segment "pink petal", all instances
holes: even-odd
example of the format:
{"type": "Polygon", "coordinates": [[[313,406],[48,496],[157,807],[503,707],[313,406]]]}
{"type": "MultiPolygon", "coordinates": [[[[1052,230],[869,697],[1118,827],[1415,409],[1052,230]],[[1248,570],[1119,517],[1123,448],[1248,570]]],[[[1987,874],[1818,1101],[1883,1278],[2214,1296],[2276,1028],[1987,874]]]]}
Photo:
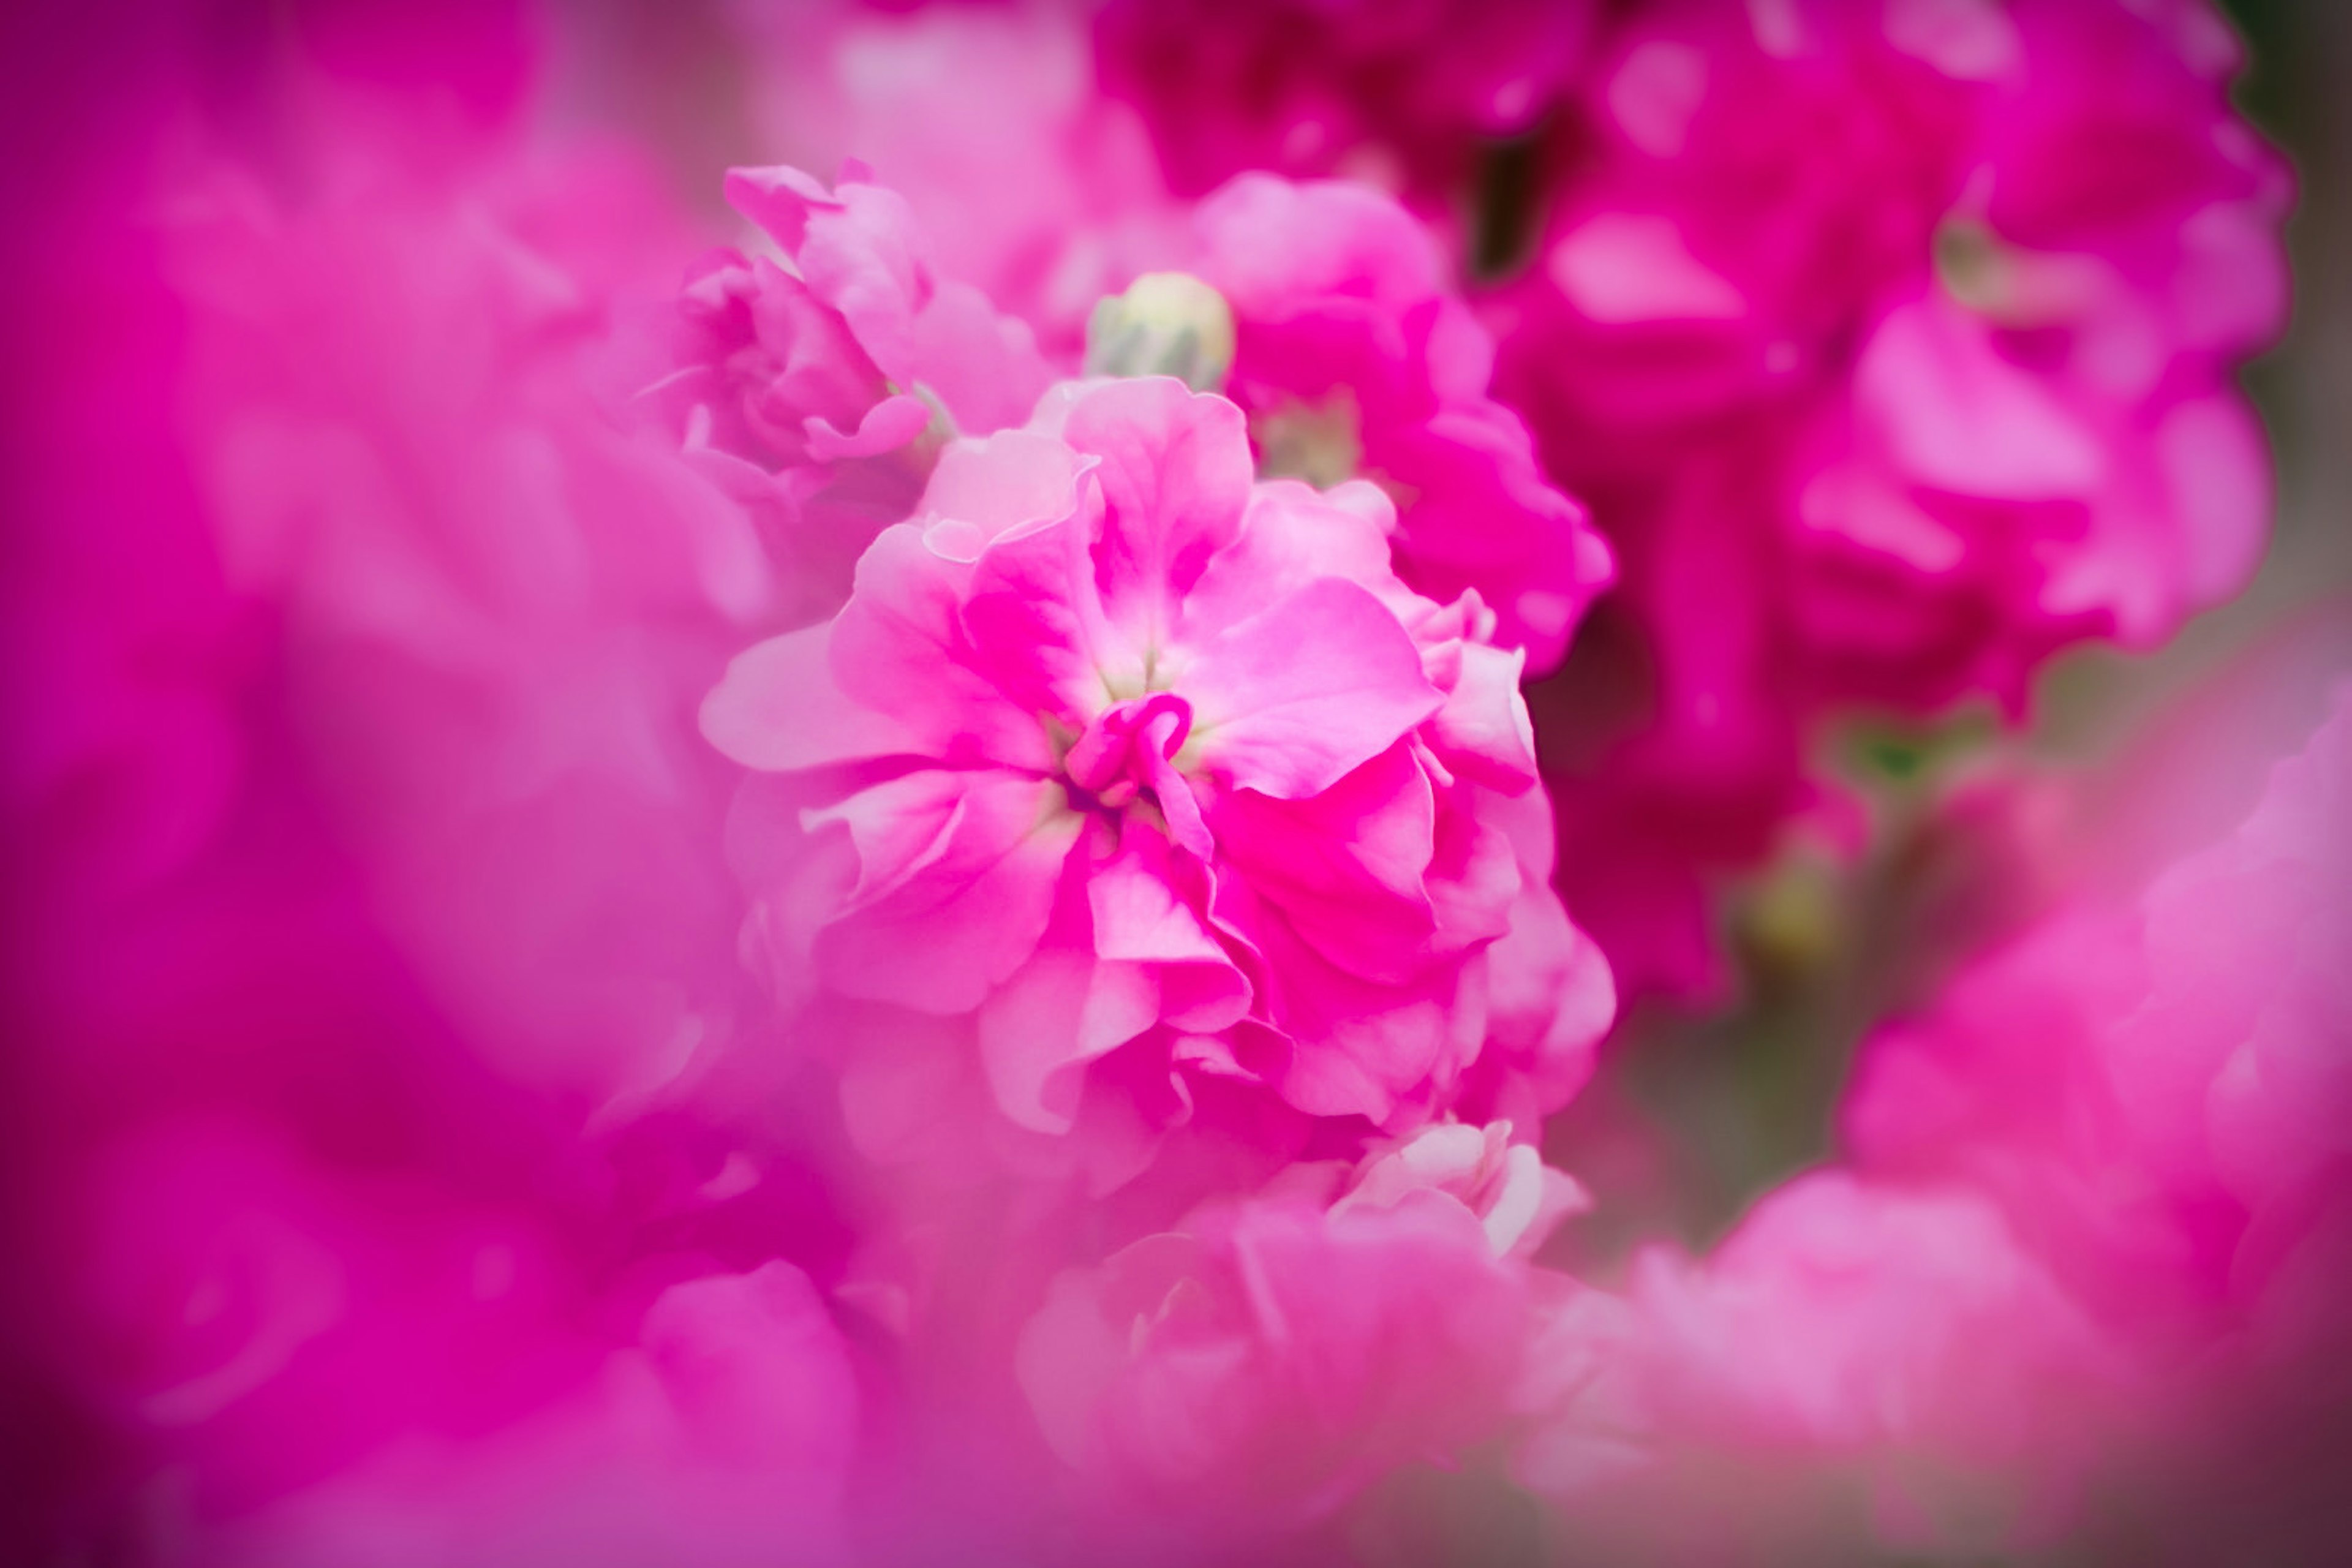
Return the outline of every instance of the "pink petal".
{"type": "Polygon", "coordinates": [[[1250,499],[1239,541],[1216,555],[1184,602],[1182,632],[1199,637],[1261,613],[1319,579],[1337,578],[1358,584],[1402,615],[1414,599],[1391,567],[1391,536],[1395,527],[1394,505],[1376,487],[1357,480],[1321,493],[1297,480],[1276,480],[1258,484],[1250,499]]]}
{"type": "Polygon", "coordinates": [[[889,715],[925,742],[925,754],[951,762],[983,759],[1043,774],[1055,765],[1052,747],[1036,714],[1008,695],[984,658],[972,647],[960,619],[960,604],[971,575],[971,565],[940,554],[913,523],[887,529],[858,562],[856,591],[835,622],[829,660],[835,682],[851,700],[889,715]]]}
{"type": "Polygon", "coordinates": [[[1250,493],[1253,468],[1244,416],[1235,405],[1214,395],[1197,395],[1173,378],[1153,377],[1110,382],[1083,393],[1068,411],[1063,434],[1074,449],[1100,458],[1098,475],[1108,510],[1095,557],[1103,602],[1111,622],[1146,647],[1160,646],[1175,622],[1177,605],[1201,576],[1211,558],[1236,537],[1250,493]]]}
{"type": "Polygon", "coordinates": [[[1394,616],[1361,587],[1335,578],[1312,584],[1273,609],[1230,629],[1201,647],[1181,678],[1195,711],[1194,737],[1202,765],[1236,788],[1254,789],[1278,799],[1299,799],[1319,793],[1381,752],[1438,710],[1444,699],[1424,678],[1417,651],[1394,616]]]}
{"type": "Polygon", "coordinates": [[[1221,798],[1211,817],[1224,862],[1247,879],[1254,893],[1283,910],[1295,932],[1327,962],[1370,981],[1402,983],[1427,966],[1437,923],[1423,882],[1433,856],[1433,805],[1429,783],[1407,747],[1399,745],[1312,798],[1287,802],[1248,791],[1235,791],[1221,798]]]}
{"type": "Polygon", "coordinates": [[[921,739],[886,716],[845,696],[833,677],[829,659],[833,628],[828,622],[771,639],[739,654],[701,706],[700,724],[704,737],[727,756],[749,767],[772,772],[792,772],[874,757],[923,754],[921,739]]]}
{"type": "Polygon", "coordinates": [[[1433,752],[1451,772],[1507,794],[1518,794],[1533,786],[1537,777],[1532,725],[1518,687],[1527,655],[1521,650],[1506,651],[1478,643],[1465,642],[1453,645],[1454,676],[1444,704],[1423,731],[1433,752]]]}
{"type": "Polygon", "coordinates": [[[1158,986],[1144,964],[1101,962],[1081,949],[1044,946],[981,1006],[977,1022],[982,1058],[1000,1107],[1011,1121],[1034,1131],[1056,1134],[1070,1131],[1081,1100],[1084,1066],[1152,1027],[1159,1012],[1158,986]]]}
{"type": "Polygon", "coordinates": [[[884,399],[866,408],[855,431],[845,434],[821,416],[810,416],[803,421],[810,458],[821,462],[875,456],[892,451],[914,440],[929,425],[930,409],[918,397],[899,394],[884,399]]]}
{"type": "Polygon", "coordinates": [[[976,649],[1013,700],[1036,713],[1049,714],[1074,729],[1081,729],[1110,704],[1114,689],[1139,689],[1144,682],[1142,651],[1109,626],[1097,593],[1088,547],[1099,509],[1088,494],[1088,505],[1054,523],[1016,531],[986,548],[976,563],[963,619],[976,649]]]}
{"type": "Polygon", "coordinates": [[[846,801],[836,814],[874,854],[873,870],[864,871],[852,907],[817,935],[814,956],[828,983],[842,994],[942,1014],[971,1010],[1030,958],[1046,926],[1062,866],[1077,837],[1081,819],[1063,809],[1061,786],[1050,781],[986,772],[913,776],[846,801]],[[908,813],[904,824],[887,820],[893,808],[908,813]]]}

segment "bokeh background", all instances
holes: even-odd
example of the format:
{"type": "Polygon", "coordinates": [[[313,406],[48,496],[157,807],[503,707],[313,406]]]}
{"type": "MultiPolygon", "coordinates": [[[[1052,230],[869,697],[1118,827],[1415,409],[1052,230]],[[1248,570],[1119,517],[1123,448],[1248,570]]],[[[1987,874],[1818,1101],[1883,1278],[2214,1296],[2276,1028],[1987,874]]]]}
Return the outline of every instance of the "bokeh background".
{"type": "MultiPolygon", "coordinates": [[[[2296,297],[2287,336],[2248,372],[2278,460],[2278,509],[2269,552],[2251,589],[2147,656],[2077,646],[2039,676],[2030,726],[2005,731],[1990,709],[1965,705],[1928,724],[1857,711],[1822,734],[1821,763],[1867,800],[1879,828],[1868,856],[1849,863],[1799,836],[1722,891],[1723,934],[1738,982],[1718,1008],[1645,1001],[1620,1021],[1592,1085],[1548,1128],[1547,1153],[1585,1181],[1598,1201],[1552,1241],[1547,1258],[1606,1286],[1636,1244],[1665,1237],[1703,1250],[1730,1229],[1761,1193],[1835,1154],[1835,1100],[1855,1047],[1874,1026],[1922,1003],[1964,953],[2032,912],[2001,841],[1974,837],[1953,803],[2009,777],[2069,780],[2069,807],[2047,830],[2157,816],[2176,780],[2168,739],[2194,703],[2205,734],[2273,752],[2307,730],[2352,652],[2352,8],[2321,0],[2227,0],[2252,55],[2239,97],[2247,113],[2294,162],[2301,195],[2289,230],[2296,297]]],[[[246,3],[82,5],[32,0],[0,21],[8,90],[0,94],[0,197],[20,225],[62,221],[147,156],[145,105],[191,80],[222,137],[268,162],[297,118],[280,68],[289,51],[344,51],[389,87],[445,82],[455,120],[495,119],[533,90],[551,135],[601,132],[651,153],[678,204],[715,234],[730,227],[715,172],[730,164],[793,161],[822,167],[835,149],[793,142],[746,54],[746,39],[788,29],[793,8],[650,0],[575,0],[547,12],[443,0],[417,6],[246,3]]],[[[124,1458],[59,1388],[34,1331],[14,1331],[0,1371],[3,1556],[16,1544],[42,1563],[131,1561],[147,1527],[91,1519],[112,1504],[86,1482],[124,1458]]],[[[2175,1499],[2164,1529],[2193,1518],[2221,1561],[2326,1542],[2344,1512],[2320,1466],[2272,1460],[2352,1451],[2352,1421],[2331,1408],[2293,1429],[2229,1434],[2189,1470],[2128,1472],[2126,1485],[2175,1499]]],[[[1519,1562],[1534,1552],[1531,1505],[1489,1472],[1409,1481],[1388,1512],[1411,1561],[1519,1562]]],[[[1472,289],[1507,282],[1538,219],[1539,151],[1517,142],[1489,148],[1459,236],[1472,289]]],[[[9,1091],[26,1066],[11,1052],[0,1086],[10,1229],[5,1258],[30,1258],[39,1167],[18,1154],[66,1131],[28,1124],[39,1097],[9,1091]]],[[[37,363],[56,277],[0,241],[8,363],[37,363]]],[[[1568,713],[1611,651],[1606,609],[1563,670],[1529,693],[1539,720],[1568,713]]],[[[16,379],[7,392],[9,461],[21,473],[48,461],[42,384],[16,379]]],[[[2066,1548],[2086,1561],[2133,1561],[2147,1517],[2121,1507],[2066,1548]]],[[[22,549],[40,492],[10,475],[9,549],[22,549]]],[[[168,322],[118,322],[123,341],[92,345],[135,365],[137,335],[168,322]]],[[[38,1282],[0,1262],[24,1317],[38,1282]]],[[[108,462],[165,462],[152,453],[89,456],[97,485],[108,462]]],[[[38,906],[12,898],[11,921],[38,922],[38,906]]],[[[16,931],[11,953],[37,950],[16,931]]]]}

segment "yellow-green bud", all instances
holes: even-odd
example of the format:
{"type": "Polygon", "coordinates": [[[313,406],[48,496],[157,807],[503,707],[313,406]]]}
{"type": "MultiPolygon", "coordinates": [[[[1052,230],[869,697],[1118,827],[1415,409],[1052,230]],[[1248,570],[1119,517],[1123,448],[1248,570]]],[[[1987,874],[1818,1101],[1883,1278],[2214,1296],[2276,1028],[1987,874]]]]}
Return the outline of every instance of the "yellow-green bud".
{"type": "Polygon", "coordinates": [[[1123,294],[1098,301],[1089,320],[1085,370],[1090,375],[1135,376],[1162,374],[1177,376],[1198,392],[1221,388],[1234,359],[1236,334],[1231,309],[1218,291],[1196,277],[1179,272],[1157,272],[1139,277],[1123,294]]]}

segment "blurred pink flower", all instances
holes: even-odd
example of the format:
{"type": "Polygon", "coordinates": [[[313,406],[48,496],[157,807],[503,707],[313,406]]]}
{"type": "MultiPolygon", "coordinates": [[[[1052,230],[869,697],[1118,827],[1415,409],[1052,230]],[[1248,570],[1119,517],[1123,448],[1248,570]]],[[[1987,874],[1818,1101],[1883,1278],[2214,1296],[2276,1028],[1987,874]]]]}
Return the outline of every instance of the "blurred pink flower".
{"type": "Polygon", "coordinates": [[[938,277],[905,200],[850,163],[834,191],[793,167],[735,170],[727,178],[730,202],[781,248],[781,261],[722,249],[698,262],[681,294],[680,365],[644,395],[668,414],[694,466],[758,518],[791,597],[784,618],[796,623],[831,613],[846,595],[854,561],[879,531],[912,510],[941,434],[982,434],[1024,421],[1049,376],[1025,326],[1000,316],[971,285],[938,277]]]}
{"type": "Polygon", "coordinates": [[[629,302],[646,298],[684,236],[631,160],[588,157],[544,163],[488,151],[459,170],[426,176],[357,153],[320,195],[286,203],[231,169],[205,175],[182,195],[175,259],[190,301],[194,442],[228,583],[283,626],[294,746],[282,765],[320,801],[393,935],[484,1052],[518,1075],[587,1094],[592,1103],[656,1088],[727,1034],[738,984],[726,959],[737,900],[717,844],[727,777],[694,733],[694,704],[730,646],[772,614],[776,581],[749,518],[659,437],[622,417],[625,386],[599,387],[599,366],[629,302]]]}
{"type": "Polygon", "coordinates": [[[1520,1448],[1521,1473],[1580,1521],[1629,1531],[1651,1551],[1677,1542],[1690,1560],[1774,1553],[1754,1543],[1816,1539],[1840,1487],[1864,1487],[1880,1542],[1894,1549],[2011,1549],[2081,1525],[2087,1487],[2128,1477],[2154,1453],[2210,1468],[2213,1423],[2282,1441],[2264,1480],[2288,1495],[2333,1473],[2300,1413],[2341,1397],[2342,1291],[2351,1274],[2352,1001],[2343,974],[2352,694],[2341,690],[2303,752],[2277,764],[2260,804],[2221,842],[2172,862],[2134,900],[2084,889],[1959,973],[1919,1016],[1885,1027],[1865,1047],[1842,1114],[1849,1164],[1803,1175],[1770,1194],[1704,1259],[1654,1247],[1636,1257],[1622,1298],[1563,1297],[1533,1344],[1519,1401],[1534,1422],[1520,1448]],[[1666,1498],[1706,1501],[1675,1526],[1645,1529],[1640,1518],[1666,1498]]]}
{"type": "Polygon", "coordinates": [[[2343,825],[2352,796],[2352,698],[2339,691],[2333,712],[2300,754],[2277,764],[2262,801],[2232,834],[2163,870],[2134,905],[2079,895],[1965,971],[1922,1016],[1887,1027],[1865,1048],[1843,1116],[1857,1160],[1873,1168],[1971,1181],[1993,1197],[2124,1344],[2158,1356],[2247,1331],[2276,1356],[2298,1363],[2327,1345],[2326,1295],[2344,1278],[2346,1119],[2352,1114],[2352,995],[2342,969],[2352,847],[2343,825]]]}
{"type": "Polygon", "coordinates": [[[1029,321],[1055,363],[1075,365],[1092,306],[1140,273],[1163,265],[1183,240],[1185,207],[1169,195],[1150,138],[1133,107],[1099,90],[1085,8],[1056,4],[873,5],[856,0],[803,3],[744,18],[759,121],[787,159],[807,167],[830,167],[854,158],[919,212],[940,274],[979,287],[997,307],[1029,321]]]}
{"type": "MultiPolygon", "coordinates": [[[[2278,232],[2289,181],[2228,101],[2237,50],[2205,5],[2031,4],[2010,8],[1901,0],[1886,6],[1666,5],[1642,12],[1611,37],[1588,96],[1594,146],[1559,186],[1537,265],[1487,302],[1487,320],[1507,345],[1497,389],[1533,426],[1549,466],[1593,504],[1623,568],[1618,611],[1645,647],[1648,715],[1624,742],[1637,767],[1706,779],[1727,735],[1769,765],[1721,774],[1712,808],[1743,821],[1804,804],[1796,762],[1821,715],[1859,702],[1921,712],[1981,695],[2016,712],[2050,653],[2091,636],[2148,647],[2247,581],[2268,529],[2269,461],[2233,373],[2283,325],[2287,284],[2278,232]]],[[[1633,983],[1691,989],[1707,967],[1640,952],[1636,919],[1615,920],[1595,899],[1594,917],[1633,983]]],[[[1593,837],[1622,845],[1679,830],[1604,788],[1564,809],[1594,813],[1593,837]]],[[[1694,837],[1685,858],[1703,876],[1753,863],[1769,833],[1727,844],[1694,837]]],[[[1671,838],[1653,860],[1670,878],[1671,838]]]]}
{"type": "Polygon", "coordinates": [[[604,1355],[570,1393],[498,1427],[455,1434],[412,1434],[361,1465],[199,1538],[200,1560],[307,1568],[387,1568],[418,1562],[496,1568],[543,1563],[634,1564],[655,1561],[706,1568],[836,1564],[854,1561],[843,1501],[856,1440],[858,1394],[846,1349],[808,1280],[788,1264],[774,1261],[745,1275],[715,1275],[670,1287],[650,1304],[635,1342],[604,1355]]]}
{"type": "Polygon", "coordinates": [[[2073,1500],[2103,1414],[2095,1399],[2120,1388],[2119,1365],[2095,1324],[2008,1227],[1998,1207],[1968,1189],[1874,1184],[1834,1170],[1802,1176],[1771,1194],[1703,1261],[1658,1247],[1638,1256],[1622,1298],[1568,1294],[1532,1346],[1520,1403],[1534,1417],[1517,1454],[1522,1479],[1562,1507],[1572,1529],[1631,1531],[1647,1557],[1674,1561],[1764,1561],[1805,1541],[1841,1485],[1860,1485],[1881,1550],[2000,1549],[2049,1528],[2073,1500]]]}
{"type": "Polygon", "coordinates": [[[1298,1166],[1262,1195],[1203,1206],[1175,1231],[1135,1241],[1097,1268],[1064,1273],[1020,1342],[1018,1369],[1037,1418],[1063,1459],[1147,1506],[1204,1508],[1220,1520],[1264,1514],[1296,1523],[1334,1506],[1382,1470],[1420,1459],[1442,1463],[1503,1426],[1512,1375],[1539,1289],[1523,1258],[1560,1215],[1581,1202],[1574,1184],[1507,1139],[1508,1128],[1444,1124],[1370,1158],[1351,1179],[1341,1167],[1298,1166]]]}

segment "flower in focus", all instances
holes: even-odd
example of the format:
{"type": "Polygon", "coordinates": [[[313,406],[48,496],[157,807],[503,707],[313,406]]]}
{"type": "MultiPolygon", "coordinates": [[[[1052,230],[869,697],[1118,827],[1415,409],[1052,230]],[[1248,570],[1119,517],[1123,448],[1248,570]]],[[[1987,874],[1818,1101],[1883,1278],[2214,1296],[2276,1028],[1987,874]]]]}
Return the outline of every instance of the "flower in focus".
{"type": "Polygon", "coordinates": [[[1196,1073],[1262,1083],[1307,1113],[1386,1121],[1441,1106],[1485,1045],[1493,1000],[1536,1015],[1520,1042],[1552,1058],[1582,1055],[1601,1018],[1583,1006],[1567,1036],[1550,1026],[1561,996],[1591,994],[1596,961],[1564,920],[1514,921],[1526,901],[1550,908],[1539,795],[1517,681],[1523,656],[1493,647],[1491,619],[1473,595],[1444,606],[1407,591],[1388,564],[1392,509],[1372,487],[1254,483],[1242,411],[1167,378],[1076,384],[1052,395],[1031,427],[948,448],[916,521],[888,530],[860,562],[857,588],[838,617],[743,654],[705,707],[705,732],[740,763],[802,779],[800,821],[832,842],[840,868],[768,898],[763,921],[789,966],[800,952],[829,989],[941,1016],[971,1014],[999,1106],[1015,1123],[1052,1132],[1071,1127],[1088,1064],[1144,1038],[1178,1088],[1196,1073]]]}

